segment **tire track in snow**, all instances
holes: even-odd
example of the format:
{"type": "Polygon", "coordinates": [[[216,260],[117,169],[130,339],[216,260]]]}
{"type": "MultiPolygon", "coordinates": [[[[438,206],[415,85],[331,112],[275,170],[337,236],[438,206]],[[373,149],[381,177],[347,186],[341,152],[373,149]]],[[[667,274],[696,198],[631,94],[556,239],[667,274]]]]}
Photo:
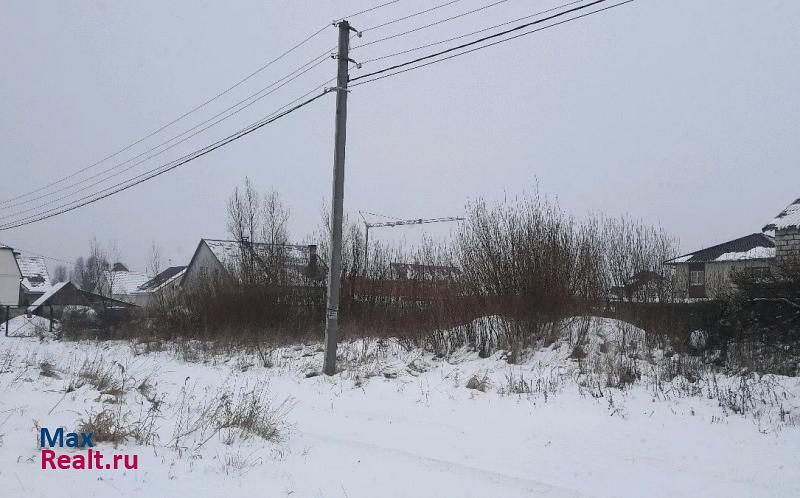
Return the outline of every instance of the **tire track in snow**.
{"type": "Polygon", "coordinates": [[[553,497],[557,498],[570,497],[574,498],[584,496],[576,490],[557,486],[534,480],[523,478],[447,460],[427,456],[408,451],[356,440],[303,431],[298,431],[305,436],[327,442],[346,445],[376,452],[388,453],[411,460],[420,465],[432,465],[445,472],[458,473],[473,478],[477,476],[499,485],[521,492],[534,494],[538,497],[553,497]]]}

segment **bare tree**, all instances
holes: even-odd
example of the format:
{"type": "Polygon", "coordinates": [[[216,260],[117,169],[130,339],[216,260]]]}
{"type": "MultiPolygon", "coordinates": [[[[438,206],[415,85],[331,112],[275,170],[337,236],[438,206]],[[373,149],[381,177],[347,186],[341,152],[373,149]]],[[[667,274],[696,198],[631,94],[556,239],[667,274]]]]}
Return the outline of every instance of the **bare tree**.
{"type": "Polygon", "coordinates": [[[54,283],[66,282],[68,278],[68,274],[66,266],[62,264],[55,267],[54,273],[53,282],[54,283]]]}
{"type": "Polygon", "coordinates": [[[264,194],[260,219],[261,223],[259,245],[256,254],[261,259],[263,272],[268,283],[285,284],[287,276],[286,272],[287,264],[289,235],[288,230],[289,210],[284,204],[277,190],[272,189],[264,194]]]}
{"type": "Polygon", "coordinates": [[[238,274],[244,280],[252,280],[257,274],[257,265],[252,248],[255,238],[260,232],[259,228],[260,222],[260,198],[249,179],[245,177],[245,184],[243,188],[236,187],[228,202],[228,215],[227,228],[233,239],[239,242],[240,252],[237,268],[228,269],[238,274]]]}
{"type": "Polygon", "coordinates": [[[287,244],[289,239],[288,226],[288,221],[290,216],[290,212],[283,202],[279,194],[276,190],[272,189],[264,194],[262,205],[261,218],[260,242],[272,245],[283,245],[287,244]]]}
{"type": "Polygon", "coordinates": [[[146,267],[147,274],[152,278],[156,276],[161,272],[162,266],[162,262],[161,253],[160,249],[154,240],[148,253],[146,267]]]}
{"type": "Polygon", "coordinates": [[[75,265],[69,279],[76,285],[83,290],[94,291],[101,278],[102,274],[110,268],[107,252],[100,247],[95,238],[90,243],[90,253],[87,258],[79,257],[76,261],[75,265]]]}
{"type": "Polygon", "coordinates": [[[664,302],[672,297],[672,280],[671,269],[662,263],[677,255],[678,243],[676,239],[670,236],[660,227],[650,226],[626,216],[618,218],[608,218],[600,217],[593,220],[601,227],[600,242],[604,256],[604,269],[607,288],[624,289],[625,297],[642,302],[664,302]]]}

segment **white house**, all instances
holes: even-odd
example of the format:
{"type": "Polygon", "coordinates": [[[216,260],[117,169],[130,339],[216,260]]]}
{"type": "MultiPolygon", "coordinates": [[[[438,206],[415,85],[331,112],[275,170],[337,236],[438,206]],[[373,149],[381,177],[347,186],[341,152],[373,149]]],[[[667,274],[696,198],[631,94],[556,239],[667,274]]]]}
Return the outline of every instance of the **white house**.
{"type": "Polygon", "coordinates": [[[134,294],[136,297],[136,303],[142,306],[156,302],[163,301],[168,302],[180,292],[180,285],[187,268],[186,266],[174,266],[166,269],[154,277],[138,287],[134,294]]]}
{"type": "Polygon", "coordinates": [[[292,285],[304,285],[310,280],[318,278],[319,274],[317,251],[317,245],[287,245],[273,246],[269,244],[257,243],[241,243],[237,241],[212,239],[201,239],[189,264],[185,271],[181,284],[182,287],[191,287],[203,282],[226,277],[230,275],[240,268],[243,257],[252,258],[256,266],[263,262],[263,256],[270,248],[279,247],[283,252],[288,279],[292,285]]]}
{"type": "Polygon", "coordinates": [[[20,283],[22,276],[13,249],[10,247],[0,244],[0,306],[18,306],[20,293],[20,283]]]}

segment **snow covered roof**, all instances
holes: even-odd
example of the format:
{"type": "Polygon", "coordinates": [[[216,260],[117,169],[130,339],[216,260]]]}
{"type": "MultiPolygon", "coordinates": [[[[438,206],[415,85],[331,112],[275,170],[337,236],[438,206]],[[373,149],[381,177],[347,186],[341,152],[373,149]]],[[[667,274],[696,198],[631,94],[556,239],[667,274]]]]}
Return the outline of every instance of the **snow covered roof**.
{"type": "Polygon", "coordinates": [[[143,284],[138,289],[139,292],[153,292],[182,277],[186,270],[187,266],[174,266],[176,267],[171,267],[161,272],[152,279],[143,284]]]}
{"type": "Polygon", "coordinates": [[[28,312],[33,312],[40,306],[61,290],[65,286],[71,282],[60,282],[50,287],[50,289],[41,296],[31,305],[27,309],[28,312]]]}
{"type": "MultiPolygon", "coordinates": [[[[246,249],[252,250],[257,263],[265,263],[270,250],[279,249],[284,258],[286,274],[294,285],[303,285],[310,278],[315,278],[308,273],[314,266],[314,255],[316,255],[316,246],[312,245],[248,243],[246,249]]],[[[242,243],[233,240],[201,239],[198,249],[204,244],[209,248],[214,256],[226,270],[236,270],[239,266],[244,247],[242,243]]],[[[193,257],[190,266],[194,265],[195,257],[193,257]]],[[[317,258],[316,264],[322,264],[317,258]]]]}
{"type": "Polygon", "coordinates": [[[776,230],[780,230],[790,228],[800,228],[800,198],[798,198],[777,215],[770,223],[764,226],[762,230],[765,232],[773,232],[776,230]]]}
{"type": "Polygon", "coordinates": [[[46,292],[52,287],[46,262],[44,258],[39,256],[16,254],[17,261],[22,277],[21,283],[26,291],[35,293],[42,292],[46,292]]]}
{"type": "MultiPolygon", "coordinates": [[[[202,239],[206,244],[215,256],[226,268],[231,266],[237,264],[242,253],[241,242],[229,240],[202,239]]],[[[271,247],[280,247],[287,251],[286,254],[289,264],[305,265],[308,263],[310,253],[309,246],[301,245],[275,245],[263,243],[253,243],[249,244],[257,254],[261,254],[271,247]]]]}
{"type": "Polygon", "coordinates": [[[146,283],[151,279],[145,274],[140,272],[130,271],[105,271],[105,279],[111,284],[111,295],[122,295],[133,294],[138,288],[146,283]]]}
{"type": "Polygon", "coordinates": [[[774,240],[769,236],[762,233],[755,233],[750,235],[668,260],[665,264],[672,265],[684,263],[734,261],[775,258],[775,247],[774,240]]]}

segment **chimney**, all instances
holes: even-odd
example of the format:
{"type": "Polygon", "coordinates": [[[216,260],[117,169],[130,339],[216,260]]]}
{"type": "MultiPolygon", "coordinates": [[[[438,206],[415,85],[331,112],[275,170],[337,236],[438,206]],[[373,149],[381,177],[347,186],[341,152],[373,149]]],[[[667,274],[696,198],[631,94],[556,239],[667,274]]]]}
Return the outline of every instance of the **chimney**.
{"type": "Polygon", "coordinates": [[[311,278],[316,278],[318,274],[318,264],[317,245],[312,244],[307,246],[309,255],[307,271],[307,276],[311,278]]]}

